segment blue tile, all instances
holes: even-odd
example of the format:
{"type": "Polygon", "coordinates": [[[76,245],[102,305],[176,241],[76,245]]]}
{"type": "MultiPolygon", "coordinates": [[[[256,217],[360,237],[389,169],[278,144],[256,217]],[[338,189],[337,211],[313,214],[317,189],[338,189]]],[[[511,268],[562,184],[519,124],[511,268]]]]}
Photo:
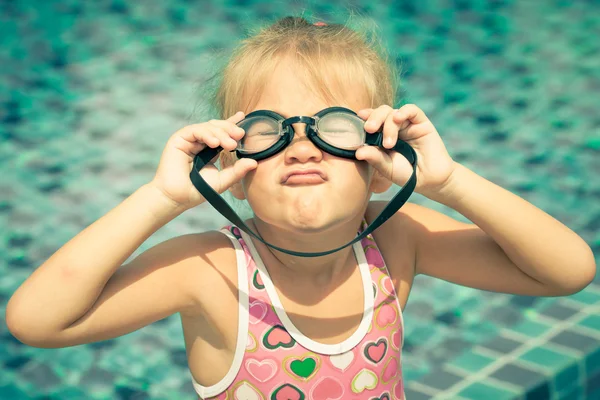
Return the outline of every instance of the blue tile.
{"type": "Polygon", "coordinates": [[[431,396],[422,392],[406,387],[404,391],[406,399],[415,400],[428,400],[432,398],[431,396]]]}
{"type": "Polygon", "coordinates": [[[555,387],[557,391],[561,392],[575,384],[579,384],[580,380],[580,369],[579,364],[574,364],[564,369],[558,373],[554,379],[555,387]]]}
{"type": "Polygon", "coordinates": [[[447,389],[451,387],[455,384],[463,379],[463,377],[447,371],[439,369],[441,370],[434,370],[429,374],[420,379],[420,383],[425,385],[436,389],[443,390],[447,389]]]}
{"type": "Polygon", "coordinates": [[[520,356],[519,359],[535,364],[541,368],[545,369],[547,374],[551,373],[555,374],[559,371],[563,370],[566,366],[574,363],[578,361],[578,357],[574,356],[571,352],[564,352],[559,349],[550,348],[541,344],[539,347],[535,347],[529,350],[520,356]]]}
{"type": "Polygon", "coordinates": [[[551,397],[550,394],[550,387],[548,382],[544,382],[536,387],[528,391],[526,395],[525,400],[547,400],[551,397]]]}
{"type": "Polygon", "coordinates": [[[539,373],[539,372],[528,369],[515,364],[510,363],[502,367],[489,376],[499,380],[513,384],[521,387],[524,389],[528,389],[536,387],[546,380],[545,375],[539,373]]]}
{"type": "MultiPolygon", "coordinates": [[[[589,290],[584,290],[576,294],[569,296],[569,299],[580,302],[586,304],[591,304],[600,303],[600,294],[598,294],[589,290]]],[[[596,275],[600,277],[600,274],[596,275]]]]}
{"type": "Polygon", "coordinates": [[[551,342],[567,347],[586,353],[597,348],[598,346],[598,340],[589,336],[573,331],[566,330],[559,333],[550,339],[550,343],[551,342]]]}
{"type": "Polygon", "coordinates": [[[591,376],[589,376],[586,385],[586,399],[596,398],[600,399],[600,373],[598,373],[591,376]]]}
{"type": "Polygon", "coordinates": [[[595,374],[596,372],[600,371],[600,341],[598,344],[598,348],[594,351],[590,352],[586,357],[586,373],[589,375],[595,374]]]}
{"type": "Polygon", "coordinates": [[[566,319],[570,317],[579,312],[579,310],[573,307],[568,306],[557,301],[551,305],[539,311],[539,314],[561,321],[566,319]]]}
{"type": "Polygon", "coordinates": [[[586,327],[586,328],[595,330],[599,332],[600,332],[600,315],[590,315],[578,322],[578,325],[586,327]]]}
{"type": "Polygon", "coordinates": [[[560,400],[585,400],[583,396],[584,390],[581,386],[575,386],[570,390],[564,393],[561,393],[558,398],[560,400]]]}
{"type": "Polygon", "coordinates": [[[482,344],[481,346],[487,349],[492,350],[498,353],[502,354],[506,354],[511,352],[522,345],[523,343],[519,341],[499,336],[497,336],[492,339],[482,344]]]}
{"type": "Polygon", "coordinates": [[[493,383],[485,380],[482,382],[476,382],[468,386],[459,393],[459,397],[471,400],[490,399],[497,400],[514,400],[518,393],[502,388],[498,387],[493,383]]]}

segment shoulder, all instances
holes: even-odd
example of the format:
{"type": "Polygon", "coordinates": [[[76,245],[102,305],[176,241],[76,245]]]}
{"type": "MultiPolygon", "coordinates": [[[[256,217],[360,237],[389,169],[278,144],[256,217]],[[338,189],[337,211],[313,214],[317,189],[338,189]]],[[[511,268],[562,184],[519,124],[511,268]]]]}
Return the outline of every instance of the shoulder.
{"type": "Polygon", "coordinates": [[[165,250],[177,254],[183,264],[178,277],[181,289],[190,295],[194,302],[194,306],[184,313],[191,315],[197,315],[207,309],[207,304],[217,301],[223,289],[237,293],[237,264],[235,248],[230,239],[220,231],[208,231],[200,233],[196,233],[179,236],[169,240],[170,244],[165,250]]]}
{"type": "MultiPolygon", "coordinates": [[[[414,240],[415,229],[417,228],[417,221],[424,207],[411,203],[407,202],[391,217],[373,233],[373,235],[379,247],[390,242],[397,246],[402,242],[404,252],[409,252],[415,249],[416,244],[414,240]]],[[[375,219],[388,204],[386,201],[371,201],[368,206],[365,216],[368,223],[375,219]]]]}
{"type": "MultiPolygon", "coordinates": [[[[396,291],[403,308],[406,303],[414,278],[419,272],[417,266],[417,253],[423,251],[424,243],[428,243],[430,251],[435,248],[435,244],[429,244],[431,240],[431,232],[448,229],[456,229],[457,225],[463,226],[463,224],[439,212],[417,204],[407,202],[389,219],[373,233],[374,239],[384,259],[395,286],[396,291]]],[[[367,222],[370,222],[378,216],[389,202],[383,201],[371,201],[368,206],[365,215],[367,222]]]]}
{"type": "MultiPolygon", "coordinates": [[[[454,219],[440,212],[417,204],[407,202],[387,221],[377,230],[380,230],[397,235],[409,235],[413,240],[415,246],[416,240],[426,232],[431,230],[450,229],[469,225],[454,219]]],[[[369,221],[378,216],[388,203],[384,201],[371,201],[368,206],[366,216],[369,221]]],[[[381,240],[388,240],[387,235],[381,240]]]]}
{"type": "MultiPolygon", "coordinates": [[[[416,243],[415,235],[414,214],[418,214],[421,207],[415,204],[407,203],[382,225],[373,232],[373,237],[382,255],[395,287],[400,302],[403,308],[406,303],[412,284],[415,275],[416,257],[416,243]]],[[[377,217],[387,204],[385,201],[371,201],[368,206],[365,215],[368,224],[377,217]]]]}

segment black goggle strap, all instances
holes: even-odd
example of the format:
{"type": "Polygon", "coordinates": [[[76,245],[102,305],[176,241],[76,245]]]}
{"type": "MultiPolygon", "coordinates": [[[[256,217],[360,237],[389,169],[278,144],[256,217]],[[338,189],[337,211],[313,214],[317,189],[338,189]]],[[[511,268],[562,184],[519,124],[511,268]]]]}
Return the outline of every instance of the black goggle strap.
{"type": "MultiPolygon", "coordinates": [[[[409,145],[399,139],[394,149],[406,157],[413,167],[413,173],[401,190],[394,196],[378,216],[373,220],[369,226],[350,242],[342,246],[331,250],[320,252],[310,252],[304,253],[278,247],[267,242],[251,230],[229,205],[200,175],[199,171],[217,155],[222,150],[221,146],[215,149],[206,147],[205,149],[196,155],[190,177],[193,184],[209,203],[226,218],[240,229],[270,247],[277,250],[291,255],[305,257],[315,257],[327,255],[340,250],[364,238],[375,230],[392,216],[404,205],[413,192],[416,185],[416,175],[417,157],[415,152],[409,145]]],[[[379,136],[378,142],[382,141],[381,135],[370,135],[366,136],[379,136]]]]}

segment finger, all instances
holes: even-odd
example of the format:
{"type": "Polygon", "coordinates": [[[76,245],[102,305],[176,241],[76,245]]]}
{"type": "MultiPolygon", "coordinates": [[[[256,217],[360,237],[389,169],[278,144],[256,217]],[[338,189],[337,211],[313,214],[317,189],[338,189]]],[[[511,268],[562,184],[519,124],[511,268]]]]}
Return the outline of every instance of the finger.
{"type": "Polygon", "coordinates": [[[220,146],[224,149],[230,151],[234,150],[237,146],[237,142],[232,138],[230,136],[228,132],[221,128],[215,125],[207,124],[205,127],[205,133],[201,136],[206,137],[210,136],[216,138],[218,141],[218,146],[220,146]]]}
{"type": "Polygon", "coordinates": [[[230,137],[237,141],[241,139],[245,133],[243,129],[231,121],[227,120],[218,120],[214,119],[209,121],[208,120],[209,124],[216,126],[224,130],[228,133],[230,137]]]}
{"type": "Polygon", "coordinates": [[[396,145],[398,138],[399,132],[402,126],[394,121],[394,112],[390,112],[387,116],[384,123],[383,132],[383,147],[388,149],[392,148],[396,145]]]}
{"type": "Polygon", "coordinates": [[[382,175],[391,179],[392,173],[392,164],[391,160],[389,156],[385,151],[378,148],[374,146],[363,146],[356,151],[355,156],[358,160],[366,161],[380,172],[382,175]]]}
{"type": "Polygon", "coordinates": [[[357,115],[362,119],[366,121],[373,111],[373,109],[371,108],[367,108],[357,111],[357,115]]]}
{"type": "Polygon", "coordinates": [[[219,177],[220,183],[218,192],[222,193],[234,184],[241,180],[248,172],[256,168],[258,164],[256,160],[251,159],[247,158],[242,158],[237,161],[232,165],[225,168],[220,172],[219,177]]]}
{"type": "Polygon", "coordinates": [[[207,146],[203,142],[186,140],[182,135],[173,135],[172,139],[170,139],[177,149],[181,150],[190,157],[193,158],[201,151],[207,146]]]}
{"type": "Polygon", "coordinates": [[[182,138],[186,146],[195,148],[199,151],[205,147],[215,148],[219,146],[221,141],[219,139],[211,130],[207,123],[200,124],[195,124],[187,126],[174,134],[178,141],[182,138]]]}
{"type": "Polygon", "coordinates": [[[225,120],[235,124],[236,124],[245,118],[245,115],[243,111],[239,111],[227,119],[225,120]]]}
{"type": "Polygon", "coordinates": [[[429,120],[425,114],[420,108],[413,104],[406,104],[394,112],[394,122],[398,124],[402,124],[407,122],[414,124],[419,124],[429,122],[429,120]]]}
{"type": "Polygon", "coordinates": [[[387,117],[393,110],[390,106],[386,105],[382,105],[373,111],[370,115],[365,123],[365,131],[372,133],[376,132],[380,129],[384,122],[387,117]]]}

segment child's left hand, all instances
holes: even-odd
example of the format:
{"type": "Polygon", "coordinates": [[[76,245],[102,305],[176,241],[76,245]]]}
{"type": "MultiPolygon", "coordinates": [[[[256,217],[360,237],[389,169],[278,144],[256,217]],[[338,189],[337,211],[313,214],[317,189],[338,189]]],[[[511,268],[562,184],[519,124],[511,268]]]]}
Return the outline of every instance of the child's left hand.
{"type": "MultiPolygon", "coordinates": [[[[432,123],[420,108],[413,104],[407,104],[396,110],[387,105],[380,106],[376,109],[363,109],[358,112],[359,117],[365,120],[365,130],[369,133],[377,132],[383,124],[383,144],[386,149],[391,149],[396,142],[398,138],[408,143],[417,153],[417,183],[415,191],[429,197],[438,193],[450,182],[456,165],[448,153],[440,136],[432,123]]],[[[356,151],[357,159],[367,161],[383,175],[398,185],[404,185],[412,173],[412,167],[402,155],[394,151],[385,150],[372,146],[364,146],[356,151]]]]}

